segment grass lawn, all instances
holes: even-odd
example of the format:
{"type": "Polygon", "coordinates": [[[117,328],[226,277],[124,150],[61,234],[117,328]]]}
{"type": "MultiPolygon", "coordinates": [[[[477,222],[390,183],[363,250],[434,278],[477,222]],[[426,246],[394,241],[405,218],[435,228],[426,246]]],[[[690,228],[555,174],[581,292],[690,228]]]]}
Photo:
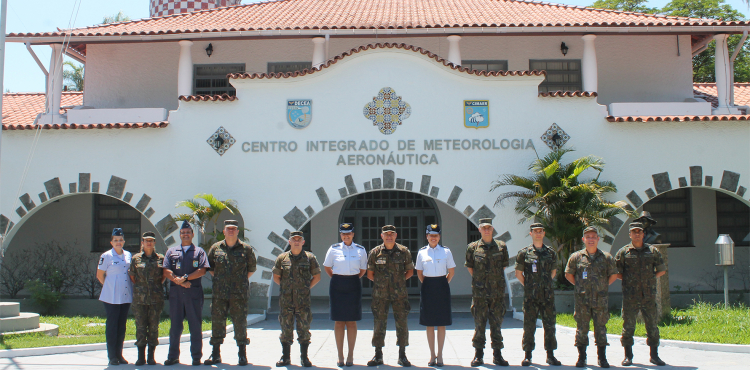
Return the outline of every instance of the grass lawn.
{"type": "MultiPolygon", "coordinates": [[[[40,322],[59,325],[59,335],[55,337],[42,334],[28,334],[0,336],[0,349],[43,347],[80,344],[99,343],[105,342],[105,317],[89,316],[77,316],[73,317],[57,316],[40,316],[40,322]],[[91,324],[102,324],[100,325],[89,325],[91,324]]],[[[135,340],[135,323],[133,317],[128,317],[125,340],[135,340]]],[[[159,337],[169,336],[170,320],[162,317],[159,327],[159,337]]],[[[212,330],[210,318],[203,318],[202,331],[212,330]]],[[[185,321],[183,334],[189,333],[187,321],[185,321]]]]}
{"type": "MultiPolygon", "coordinates": [[[[659,330],[661,339],[730,344],[741,344],[746,345],[750,344],[750,308],[743,305],[723,309],[723,304],[714,305],[709,303],[698,302],[687,309],[673,309],[670,315],[659,324],[659,330]]],[[[618,335],[622,333],[623,322],[620,311],[612,312],[607,325],[607,333],[618,335]]],[[[577,327],[572,314],[557,314],[557,323],[564,326],[577,327]]],[[[644,324],[637,323],[634,336],[645,337],[646,333],[644,324]]]]}

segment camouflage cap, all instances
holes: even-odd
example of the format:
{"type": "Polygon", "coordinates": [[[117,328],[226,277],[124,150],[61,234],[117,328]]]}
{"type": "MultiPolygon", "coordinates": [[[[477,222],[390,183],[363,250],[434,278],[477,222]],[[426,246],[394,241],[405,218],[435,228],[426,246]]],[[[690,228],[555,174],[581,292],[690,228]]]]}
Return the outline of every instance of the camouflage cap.
{"type": "Polygon", "coordinates": [[[540,223],[536,222],[538,223],[532,223],[530,226],[530,231],[533,231],[535,229],[544,229],[544,226],[540,223]]]}
{"type": "Polygon", "coordinates": [[[643,223],[639,222],[631,222],[629,226],[629,230],[638,229],[644,230],[644,226],[643,223]]]}
{"type": "Polygon", "coordinates": [[[482,227],[486,225],[492,226],[492,218],[482,218],[478,220],[479,222],[479,227],[482,227]]]}
{"type": "Polygon", "coordinates": [[[304,233],[301,231],[294,231],[290,233],[290,239],[291,239],[298,236],[304,239],[304,233]]]}
{"type": "Polygon", "coordinates": [[[396,227],[392,225],[386,225],[382,227],[382,233],[395,232],[396,232],[396,227]]]}
{"type": "Polygon", "coordinates": [[[152,239],[152,240],[156,238],[155,235],[156,234],[152,231],[147,231],[143,233],[142,236],[143,239],[152,239]]]}
{"type": "Polygon", "coordinates": [[[225,220],[224,222],[224,226],[227,227],[233,227],[238,228],[239,226],[239,222],[236,220],[225,220]]]}
{"type": "Polygon", "coordinates": [[[353,225],[350,223],[342,223],[341,225],[340,223],[339,232],[342,233],[352,233],[353,231],[353,225]]]}
{"type": "Polygon", "coordinates": [[[584,235],[589,232],[593,232],[599,235],[599,230],[594,226],[589,226],[584,229],[582,234],[584,235]]]}

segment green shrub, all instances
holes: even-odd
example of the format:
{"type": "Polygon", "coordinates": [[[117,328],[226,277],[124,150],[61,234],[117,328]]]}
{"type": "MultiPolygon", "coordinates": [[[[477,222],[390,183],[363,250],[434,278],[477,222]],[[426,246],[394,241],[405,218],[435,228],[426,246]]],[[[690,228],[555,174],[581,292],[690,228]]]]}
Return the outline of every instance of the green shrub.
{"type": "MultiPolygon", "coordinates": [[[[43,314],[49,314],[53,313],[59,309],[62,303],[62,299],[66,297],[64,294],[58,291],[53,290],[53,288],[38,279],[28,281],[27,287],[31,292],[31,298],[36,305],[40,308],[43,314]]],[[[54,281],[61,278],[53,276],[50,278],[54,281]]],[[[57,275],[56,271],[53,275],[57,275]]]]}

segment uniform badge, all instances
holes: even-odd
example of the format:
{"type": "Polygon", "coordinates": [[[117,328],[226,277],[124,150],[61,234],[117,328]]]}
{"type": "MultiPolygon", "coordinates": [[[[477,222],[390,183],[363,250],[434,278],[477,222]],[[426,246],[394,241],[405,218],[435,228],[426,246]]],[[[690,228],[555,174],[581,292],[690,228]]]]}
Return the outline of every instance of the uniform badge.
{"type": "Polygon", "coordinates": [[[464,100],[464,123],[465,127],[474,128],[487,128],[489,125],[489,100],[464,100]]]}
{"type": "Polygon", "coordinates": [[[198,260],[194,260],[193,262],[193,266],[194,268],[198,268],[199,264],[199,261],[198,260]]]}
{"type": "Polygon", "coordinates": [[[384,259],[378,259],[374,262],[377,264],[386,264],[386,260],[384,259]]]}
{"type": "Polygon", "coordinates": [[[306,99],[308,100],[287,100],[287,121],[294,129],[302,129],[306,127],[310,124],[312,117],[312,100],[306,99]]]}
{"type": "Polygon", "coordinates": [[[411,107],[407,102],[403,101],[401,97],[396,95],[396,93],[391,87],[384,87],[379,92],[372,100],[364,106],[363,113],[366,118],[372,121],[374,126],[377,126],[380,132],[386,135],[392,134],[402,122],[410,116],[411,112],[411,107]]]}
{"type": "Polygon", "coordinates": [[[100,259],[99,265],[102,265],[104,260],[104,259],[102,256],[100,259]]]}

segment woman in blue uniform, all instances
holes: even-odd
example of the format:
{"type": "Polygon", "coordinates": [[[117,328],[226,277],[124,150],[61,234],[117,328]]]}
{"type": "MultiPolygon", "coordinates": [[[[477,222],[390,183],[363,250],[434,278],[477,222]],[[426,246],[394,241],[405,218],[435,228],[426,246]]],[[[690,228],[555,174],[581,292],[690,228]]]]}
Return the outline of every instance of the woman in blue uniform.
{"type": "Polygon", "coordinates": [[[363,246],[353,243],[353,224],[345,223],[340,225],[339,229],[342,242],[332,245],[327,252],[323,265],[326,272],[331,278],[329,289],[330,311],[330,320],[335,321],[334,330],[338,353],[338,367],[353,366],[353,353],[356,341],[357,331],[357,323],[362,317],[362,309],[361,300],[362,288],[361,277],[365,274],[367,266],[367,253],[363,246]],[[347,332],[348,346],[348,355],[344,363],[343,348],[345,332],[347,332]]]}
{"type": "Polygon", "coordinates": [[[111,244],[113,248],[101,255],[97,272],[97,280],[103,285],[99,300],[103,302],[107,316],[105,332],[109,365],[129,364],[122,356],[127,317],[132,300],[132,283],[128,274],[131,261],[131,253],[123,249],[125,241],[123,232],[121,228],[115,228],[112,232],[111,244]]]}
{"type": "Polygon", "coordinates": [[[442,367],[443,363],[442,351],[445,339],[446,331],[445,326],[452,325],[451,308],[451,296],[449,284],[455,273],[455,262],[449,249],[439,245],[441,228],[438,224],[427,225],[426,236],[429,244],[418,251],[415,267],[421,284],[420,315],[420,324],[426,326],[427,339],[431,354],[429,366],[442,367]],[[437,354],[435,350],[435,338],[434,327],[438,327],[437,339],[438,345],[437,354]]]}

